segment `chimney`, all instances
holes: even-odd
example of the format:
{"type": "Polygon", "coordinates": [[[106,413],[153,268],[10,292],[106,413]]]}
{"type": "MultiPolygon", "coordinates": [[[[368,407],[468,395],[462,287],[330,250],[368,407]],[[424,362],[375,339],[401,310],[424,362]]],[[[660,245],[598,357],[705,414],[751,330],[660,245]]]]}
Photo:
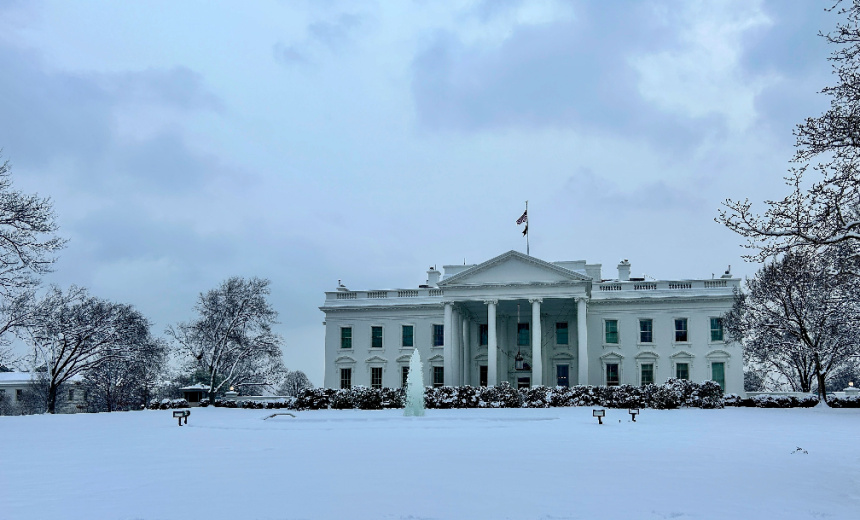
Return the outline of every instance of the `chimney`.
{"type": "Polygon", "coordinates": [[[431,287],[437,287],[438,282],[439,282],[441,277],[441,273],[436,270],[435,266],[431,266],[427,273],[428,276],[427,281],[427,285],[431,287]]]}
{"type": "Polygon", "coordinates": [[[630,262],[626,259],[625,259],[619,263],[617,267],[618,269],[618,277],[619,281],[629,281],[630,278],[631,266],[630,262]]]}

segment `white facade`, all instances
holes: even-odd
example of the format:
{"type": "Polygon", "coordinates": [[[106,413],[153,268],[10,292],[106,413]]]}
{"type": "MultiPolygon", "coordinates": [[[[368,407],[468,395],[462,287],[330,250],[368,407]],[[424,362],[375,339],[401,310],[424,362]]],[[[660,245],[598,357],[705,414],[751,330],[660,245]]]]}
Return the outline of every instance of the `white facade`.
{"type": "Polygon", "coordinates": [[[515,386],[598,385],[662,383],[670,377],[685,377],[694,381],[717,380],[727,393],[743,393],[742,351],[740,345],[723,341],[721,316],[731,308],[734,290],[741,282],[727,273],[716,279],[646,281],[630,277],[630,263],[620,262],[616,279],[602,279],[601,266],[583,261],[547,262],[512,250],[478,265],[444,266],[444,277],[431,267],[426,285],[411,289],[352,291],[342,285],[327,294],[321,310],[326,313],[325,387],[362,386],[400,387],[414,347],[418,349],[425,366],[425,385],[494,385],[505,380],[515,386]]]}

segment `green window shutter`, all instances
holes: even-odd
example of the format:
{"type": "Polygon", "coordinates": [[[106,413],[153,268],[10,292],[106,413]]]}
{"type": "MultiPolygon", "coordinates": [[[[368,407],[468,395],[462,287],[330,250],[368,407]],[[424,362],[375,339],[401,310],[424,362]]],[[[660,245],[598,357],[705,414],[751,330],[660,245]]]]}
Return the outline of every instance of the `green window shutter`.
{"type": "Polygon", "coordinates": [[[718,383],[725,392],[725,362],[715,362],[711,364],[712,370],[712,380],[718,383]]]}

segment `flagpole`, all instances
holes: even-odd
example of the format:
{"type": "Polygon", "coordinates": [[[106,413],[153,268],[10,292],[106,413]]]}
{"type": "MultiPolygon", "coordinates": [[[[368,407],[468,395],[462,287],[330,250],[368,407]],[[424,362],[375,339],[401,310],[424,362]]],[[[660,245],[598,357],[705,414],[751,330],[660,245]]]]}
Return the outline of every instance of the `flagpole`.
{"type": "MultiPolygon", "coordinates": [[[[526,228],[527,250],[527,256],[530,256],[529,238],[528,229],[528,218],[526,224],[526,228]]],[[[525,204],[525,209],[527,215],[528,207],[528,202],[526,199],[525,204]]]]}

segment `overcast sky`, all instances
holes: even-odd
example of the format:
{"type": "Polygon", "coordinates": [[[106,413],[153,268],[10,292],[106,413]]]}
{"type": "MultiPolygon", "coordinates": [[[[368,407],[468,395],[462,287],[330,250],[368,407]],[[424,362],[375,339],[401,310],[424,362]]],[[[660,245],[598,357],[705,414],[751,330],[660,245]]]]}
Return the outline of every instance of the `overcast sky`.
{"type": "Polygon", "coordinates": [[[0,0],[0,143],[18,189],[51,197],[67,246],[47,282],[88,287],[94,295],[135,305],[153,321],[158,334],[169,324],[191,318],[196,297],[232,275],[269,277],[288,368],[304,370],[317,386],[323,383],[323,290],[333,290],[340,278],[351,289],[413,287],[425,281],[427,266],[481,262],[511,249],[526,251],[516,220],[529,200],[531,254],[547,261],[584,259],[604,265],[604,276],[614,276],[618,260],[629,257],[633,274],[666,279],[709,277],[731,265],[734,275],[751,275],[758,266],[742,262],[741,239],[713,221],[725,198],[774,199],[786,194],[782,179],[793,153],[793,125],[824,110],[828,100],[816,92],[832,82],[827,46],[816,32],[832,28],[837,16],[823,11],[833,0],[713,1],[433,1],[195,2],[153,2],[0,0]]]}

